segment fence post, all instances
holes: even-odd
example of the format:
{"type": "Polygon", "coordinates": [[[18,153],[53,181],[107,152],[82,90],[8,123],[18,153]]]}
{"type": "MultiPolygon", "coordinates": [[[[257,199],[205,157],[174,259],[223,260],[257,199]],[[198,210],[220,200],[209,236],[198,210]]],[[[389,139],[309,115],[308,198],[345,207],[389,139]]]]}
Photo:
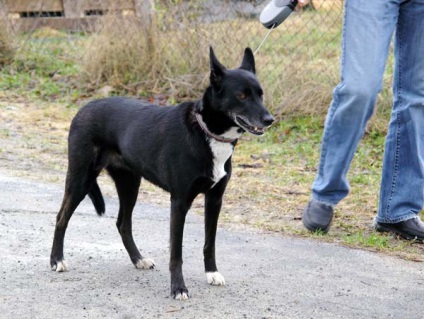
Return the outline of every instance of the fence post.
{"type": "Polygon", "coordinates": [[[150,26],[151,22],[151,18],[152,4],[150,0],[134,0],[135,13],[137,17],[141,20],[143,25],[148,28],[150,26]]]}
{"type": "Polygon", "coordinates": [[[1,18],[7,18],[8,16],[8,6],[2,1],[0,1],[0,14],[1,18]]]}
{"type": "Polygon", "coordinates": [[[62,0],[64,10],[64,14],[66,18],[83,18],[84,16],[84,12],[82,4],[80,0],[74,1],[76,0],[62,0]]]}
{"type": "Polygon", "coordinates": [[[134,4],[135,12],[136,16],[140,22],[146,36],[147,40],[147,48],[148,59],[153,59],[155,52],[155,47],[153,39],[153,33],[152,12],[154,5],[153,0],[134,0],[134,4]]]}

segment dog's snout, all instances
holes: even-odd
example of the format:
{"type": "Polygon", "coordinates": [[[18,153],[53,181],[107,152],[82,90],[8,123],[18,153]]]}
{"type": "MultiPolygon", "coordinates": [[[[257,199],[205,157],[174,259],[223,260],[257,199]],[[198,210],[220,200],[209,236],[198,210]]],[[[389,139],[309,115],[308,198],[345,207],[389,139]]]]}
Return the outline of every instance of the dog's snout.
{"type": "Polygon", "coordinates": [[[262,123],[263,122],[265,126],[270,126],[274,121],[274,117],[273,119],[272,115],[268,114],[262,119],[262,123]]]}

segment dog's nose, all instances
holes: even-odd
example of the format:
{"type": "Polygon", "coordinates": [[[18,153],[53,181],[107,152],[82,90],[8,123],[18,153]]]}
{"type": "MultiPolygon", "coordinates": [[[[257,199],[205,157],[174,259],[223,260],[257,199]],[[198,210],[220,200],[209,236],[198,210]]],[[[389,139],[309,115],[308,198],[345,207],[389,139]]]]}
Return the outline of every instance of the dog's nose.
{"type": "Polygon", "coordinates": [[[274,118],[269,114],[265,116],[262,121],[263,122],[265,126],[269,126],[274,122],[274,118]]]}

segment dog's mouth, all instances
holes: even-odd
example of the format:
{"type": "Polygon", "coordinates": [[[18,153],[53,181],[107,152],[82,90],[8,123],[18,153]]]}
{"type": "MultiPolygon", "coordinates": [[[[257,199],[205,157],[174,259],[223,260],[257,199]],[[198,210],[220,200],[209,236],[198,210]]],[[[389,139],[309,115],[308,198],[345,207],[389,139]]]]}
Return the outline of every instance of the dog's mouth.
{"type": "Polygon", "coordinates": [[[264,127],[261,127],[253,126],[248,123],[239,116],[236,116],[235,119],[236,124],[242,129],[245,131],[247,131],[252,134],[257,135],[263,135],[264,133],[264,127]]]}

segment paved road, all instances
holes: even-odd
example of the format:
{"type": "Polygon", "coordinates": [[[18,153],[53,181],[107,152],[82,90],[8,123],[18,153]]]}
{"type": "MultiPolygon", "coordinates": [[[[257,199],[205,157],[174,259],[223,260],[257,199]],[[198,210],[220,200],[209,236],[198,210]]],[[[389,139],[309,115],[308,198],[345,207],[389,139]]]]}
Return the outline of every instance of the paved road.
{"type": "Polygon", "coordinates": [[[70,222],[65,243],[65,254],[71,271],[64,273],[55,273],[49,269],[49,254],[56,212],[61,201],[62,189],[57,186],[10,177],[0,172],[0,318],[172,318],[420,318],[424,318],[424,279],[423,264],[411,262],[367,252],[317,242],[237,229],[219,229],[217,244],[218,265],[227,282],[226,287],[212,287],[207,284],[202,268],[203,225],[201,217],[190,214],[186,227],[184,247],[184,267],[186,282],[193,298],[185,302],[175,301],[169,297],[168,250],[168,208],[138,204],[135,209],[134,224],[135,237],[143,253],[156,261],[157,269],[150,271],[136,270],[130,262],[115,227],[115,217],[118,206],[116,198],[106,197],[107,212],[105,217],[98,218],[89,201],[83,202],[70,222]]]}

